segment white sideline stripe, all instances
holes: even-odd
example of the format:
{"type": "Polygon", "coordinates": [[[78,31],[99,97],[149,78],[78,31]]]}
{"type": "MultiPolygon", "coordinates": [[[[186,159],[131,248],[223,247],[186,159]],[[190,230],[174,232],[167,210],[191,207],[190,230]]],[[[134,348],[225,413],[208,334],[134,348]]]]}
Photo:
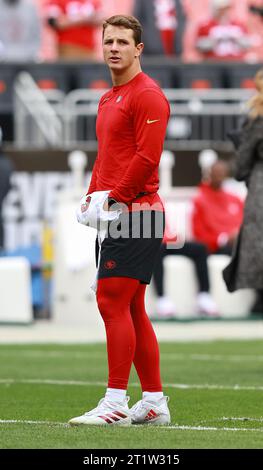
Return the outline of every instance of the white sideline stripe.
{"type": "Polygon", "coordinates": [[[32,350],[16,351],[18,350],[10,351],[0,351],[0,357],[9,357],[13,356],[36,358],[65,358],[70,356],[70,359],[83,359],[98,358],[102,358],[106,357],[106,352],[84,352],[64,351],[56,351],[48,350],[50,351],[40,350],[36,350],[30,351],[32,350]]]}
{"type": "MultiPolygon", "coordinates": [[[[169,425],[167,426],[159,426],[158,429],[160,430],[164,429],[169,430],[176,430],[207,431],[228,431],[237,432],[242,431],[263,432],[263,428],[234,428],[222,427],[222,428],[206,426],[198,426],[176,425],[169,425]]],[[[45,421],[27,420],[6,420],[0,419],[0,424],[17,424],[50,425],[66,427],[70,427],[68,423],[56,422],[45,421]]],[[[132,428],[135,427],[141,428],[141,425],[131,425],[132,428]]]]}
{"type": "Polygon", "coordinates": [[[216,390],[225,390],[244,391],[263,391],[263,386],[244,386],[236,384],[232,386],[225,385],[209,384],[179,384],[167,383],[162,385],[164,386],[162,387],[167,387],[181,389],[185,389],[216,390]]]}
{"type": "Polygon", "coordinates": [[[204,426],[188,426],[180,425],[182,426],[176,425],[172,425],[164,428],[168,429],[185,430],[206,431],[231,431],[235,432],[242,431],[246,431],[263,432],[263,428],[235,428],[229,427],[231,428],[226,427],[222,427],[220,428],[216,427],[204,426]]]}
{"type": "MultiPolygon", "coordinates": [[[[227,362],[241,362],[246,361],[259,362],[263,362],[263,355],[221,355],[199,354],[194,353],[190,354],[172,353],[167,353],[163,352],[165,353],[161,353],[161,358],[165,360],[182,360],[205,361],[213,361],[218,362],[222,361],[227,362]]],[[[44,357],[59,358],[64,358],[69,355],[71,359],[90,359],[90,357],[96,358],[102,358],[106,357],[106,352],[87,352],[61,351],[51,350],[47,351],[39,350],[18,351],[0,351],[0,356],[6,356],[10,357],[11,355],[16,356],[19,354],[19,357],[25,357],[40,358],[44,357]]]]}
{"type": "Polygon", "coordinates": [[[69,426],[65,423],[57,422],[45,421],[27,420],[6,420],[0,419],[0,424],[32,424],[43,425],[41,424],[60,426],[69,426]]]}
{"type": "Polygon", "coordinates": [[[168,360],[172,360],[181,359],[185,360],[188,359],[196,361],[211,361],[222,362],[220,361],[227,362],[233,362],[254,361],[252,362],[258,361],[263,362],[263,356],[244,355],[221,355],[199,354],[192,354],[186,355],[188,354],[161,353],[161,358],[168,360]]]}
{"type": "Polygon", "coordinates": [[[259,418],[245,417],[223,417],[216,420],[221,421],[248,421],[263,422],[263,418],[259,418]]]}
{"type": "MultiPolygon", "coordinates": [[[[8,378],[4,379],[0,379],[0,384],[42,384],[53,385],[94,386],[105,386],[108,384],[105,382],[84,381],[70,380],[65,380],[43,379],[17,379],[8,378]]],[[[167,387],[181,389],[219,390],[250,391],[263,391],[263,386],[244,386],[236,384],[232,386],[227,385],[209,384],[185,384],[169,383],[165,383],[162,387],[167,387]]],[[[140,387],[140,383],[131,383],[128,387],[140,387]]]]}
{"type": "Polygon", "coordinates": [[[14,384],[18,383],[23,384],[34,384],[61,385],[92,386],[107,386],[106,382],[97,382],[85,381],[65,380],[43,379],[16,379],[9,378],[5,379],[0,379],[0,384],[14,384]]]}

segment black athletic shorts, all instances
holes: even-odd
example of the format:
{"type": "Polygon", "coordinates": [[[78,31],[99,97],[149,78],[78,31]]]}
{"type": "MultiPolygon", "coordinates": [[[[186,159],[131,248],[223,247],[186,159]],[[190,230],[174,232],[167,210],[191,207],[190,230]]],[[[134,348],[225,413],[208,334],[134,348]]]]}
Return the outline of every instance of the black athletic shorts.
{"type": "MultiPolygon", "coordinates": [[[[98,274],[98,279],[110,277],[128,277],[136,279],[145,284],[149,284],[150,282],[157,254],[158,254],[163,238],[165,218],[164,212],[147,210],[120,214],[119,220],[111,223],[107,236],[102,243],[101,250],[98,274]]],[[[96,263],[98,267],[99,244],[97,239],[96,248],[96,263]]]]}

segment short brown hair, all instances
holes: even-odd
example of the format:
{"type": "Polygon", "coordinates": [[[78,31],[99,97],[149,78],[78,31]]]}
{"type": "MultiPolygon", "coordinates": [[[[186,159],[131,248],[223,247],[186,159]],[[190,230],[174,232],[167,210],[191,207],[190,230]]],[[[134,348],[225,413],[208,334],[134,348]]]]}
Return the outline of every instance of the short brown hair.
{"type": "Polygon", "coordinates": [[[142,26],[138,20],[138,19],[133,16],[123,15],[114,15],[109,18],[103,22],[103,37],[104,35],[105,29],[110,25],[115,26],[119,26],[124,28],[133,30],[133,35],[135,42],[136,47],[138,44],[142,42],[142,30],[143,32],[142,26]]]}

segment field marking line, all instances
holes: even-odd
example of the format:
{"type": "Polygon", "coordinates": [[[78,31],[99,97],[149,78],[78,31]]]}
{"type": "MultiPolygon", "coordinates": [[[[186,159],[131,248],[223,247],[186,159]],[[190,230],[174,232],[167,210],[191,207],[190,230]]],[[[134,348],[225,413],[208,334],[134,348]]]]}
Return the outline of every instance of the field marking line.
{"type": "MultiPolygon", "coordinates": [[[[237,355],[229,354],[231,355],[208,354],[190,353],[192,354],[178,353],[170,353],[162,352],[161,355],[161,359],[168,360],[184,360],[220,362],[222,361],[225,362],[263,362],[263,355],[237,355]]],[[[40,349],[32,351],[31,350],[19,351],[19,357],[45,358],[49,357],[54,358],[64,358],[69,355],[71,359],[89,359],[90,357],[97,358],[102,358],[106,357],[106,352],[101,351],[99,352],[88,352],[60,351],[53,350],[45,351],[40,349]]],[[[18,354],[18,351],[0,351],[0,356],[13,356],[18,354]]]]}
{"type": "MultiPolygon", "coordinates": [[[[200,426],[178,425],[167,425],[163,426],[158,426],[158,431],[163,429],[168,430],[179,430],[186,431],[184,430],[197,431],[228,431],[237,432],[242,431],[263,432],[263,428],[234,428],[222,427],[200,426]]],[[[47,421],[25,420],[6,420],[0,419],[0,424],[18,424],[41,425],[47,425],[60,426],[70,428],[70,426],[68,423],[56,422],[47,421]]],[[[142,425],[131,425],[130,428],[141,428],[142,430],[142,425]]]]}
{"type": "Polygon", "coordinates": [[[18,351],[17,350],[11,351],[3,351],[2,352],[0,348],[0,357],[6,357],[15,356],[19,355],[19,357],[31,358],[35,359],[42,358],[68,358],[69,355],[71,359],[81,359],[98,358],[102,358],[106,357],[106,353],[102,352],[83,352],[61,351],[52,350],[46,351],[42,350],[38,350],[30,351],[32,350],[18,351]]]}
{"type": "Polygon", "coordinates": [[[261,417],[257,418],[253,417],[221,417],[219,418],[212,418],[208,420],[202,420],[199,422],[203,424],[202,425],[206,423],[211,423],[211,421],[222,422],[230,422],[234,421],[245,422],[257,422],[261,423],[263,422],[263,418],[261,417]]]}
{"type": "Polygon", "coordinates": [[[259,422],[263,422],[263,418],[245,417],[221,417],[223,418],[218,418],[215,420],[220,421],[246,421],[259,422]]]}
{"type": "Polygon", "coordinates": [[[27,420],[14,420],[16,419],[8,420],[0,419],[0,424],[33,424],[42,425],[42,424],[58,426],[67,426],[67,423],[58,422],[48,421],[27,420]]]}
{"type": "MultiPolygon", "coordinates": [[[[64,385],[75,386],[107,386],[107,382],[93,381],[64,380],[48,379],[19,379],[7,378],[5,379],[0,379],[0,384],[10,385],[13,384],[21,384],[52,385],[56,385],[60,386],[64,385]]],[[[263,386],[245,386],[237,384],[233,385],[203,384],[190,384],[168,383],[164,383],[163,386],[169,388],[184,389],[217,390],[249,391],[263,391],[263,386]]],[[[140,383],[130,383],[128,387],[140,387],[140,383]]]]}
{"type": "Polygon", "coordinates": [[[235,428],[229,427],[231,428],[226,427],[222,427],[218,428],[219,427],[203,426],[195,426],[175,425],[170,425],[172,426],[167,426],[166,429],[188,430],[205,431],[231,431],[235,432],[242,431],[254,431],[263,432],[263,428],[235,428]]]}
{"type": "Polygon", "coordinates": [[[263,391],[263,386],[245,386],[237,384],[231,386],[231,385],[208,384],[181,384],[171,383],[167,383],[162,386],[167,387],[181,389],[190,389],[211,390],[224,390],[243,391],[263,391]]]}
{"type": "Polygon", "coordinates": [[[168,360],[184,359],[184,360],[188,359],[196,361],[209,361],[213,362],[214,361],[219,362],[223,361],[224,362],[239,362],[250,361],[254,362],[256,361],[263,362],[263,355],[227,355],[195,354],[197,353],[187,354],[161,353],[161,358],[168,360]]]}
{"type": "MultiPolygon", "coordinates": [[[[66,380],[46,379],[18,379],[9,378],[5,379],[0,379],[0,384],[28,384],[53,385],[86,386],[106,386],[107,384],[106,382],[102,382],[86,381],[66,380]]],[[[137,384],[134,385],[137,386],[137,384]]]]}

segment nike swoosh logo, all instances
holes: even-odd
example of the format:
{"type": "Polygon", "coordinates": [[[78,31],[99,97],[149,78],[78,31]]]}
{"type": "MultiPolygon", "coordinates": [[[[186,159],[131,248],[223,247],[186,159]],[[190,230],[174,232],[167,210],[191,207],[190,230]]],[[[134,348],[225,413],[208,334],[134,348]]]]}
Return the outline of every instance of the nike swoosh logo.
{"type": "Polygon", "coordinates": [[[147,119],[146,123],[147,121],[147,124],[150,124],[160,121],[160,119],[157,119],[153,120],[147,119]]]}

